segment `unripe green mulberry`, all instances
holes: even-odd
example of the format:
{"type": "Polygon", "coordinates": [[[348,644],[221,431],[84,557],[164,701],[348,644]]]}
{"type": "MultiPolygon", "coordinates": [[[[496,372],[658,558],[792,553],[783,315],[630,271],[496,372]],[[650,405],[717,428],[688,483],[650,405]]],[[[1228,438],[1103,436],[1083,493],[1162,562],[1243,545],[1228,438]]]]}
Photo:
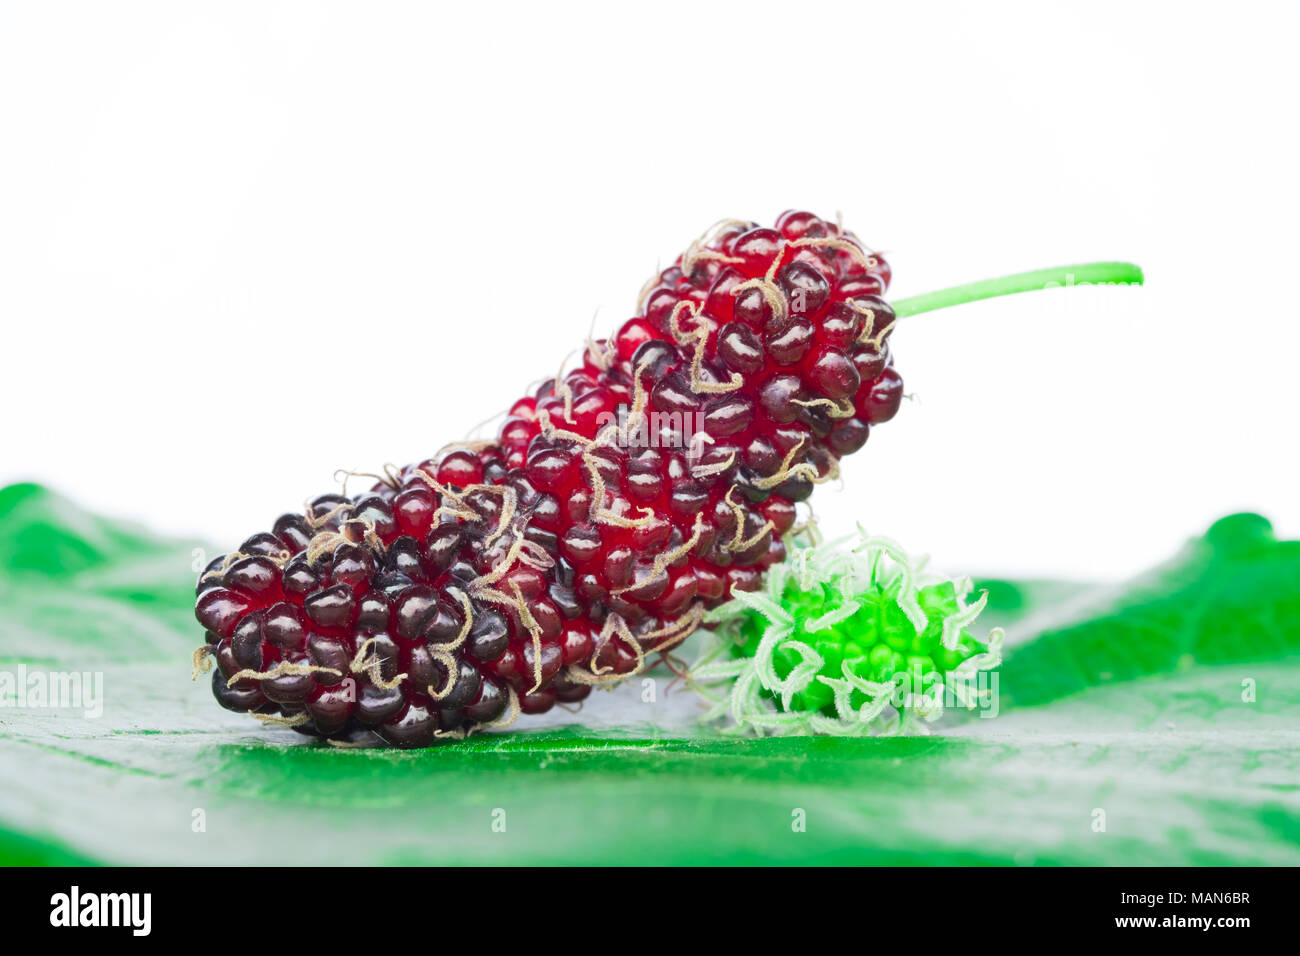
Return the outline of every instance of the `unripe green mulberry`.
{"type": "Polygon", "coordinates": [[[750,593],[735,592],[733,600],[711,612],[704,622],[713,626],[712,640],[691,673],[695,685],[716,703],[706,719],[730,719],[734,732],[858,735],[898,732],[942,716],[944,706],[987,707],[996,695],[996,675],[987,674],[1000,663],[1001,629],[993,629],[985,639],[976,638],[969,628],[984,606],[986,594],[967,604],[972,582],[928,575],[892,541],[865,535],[851,551],[823,545],[793,550],[788,562],[771,568],[763,591],[750,593]]]}

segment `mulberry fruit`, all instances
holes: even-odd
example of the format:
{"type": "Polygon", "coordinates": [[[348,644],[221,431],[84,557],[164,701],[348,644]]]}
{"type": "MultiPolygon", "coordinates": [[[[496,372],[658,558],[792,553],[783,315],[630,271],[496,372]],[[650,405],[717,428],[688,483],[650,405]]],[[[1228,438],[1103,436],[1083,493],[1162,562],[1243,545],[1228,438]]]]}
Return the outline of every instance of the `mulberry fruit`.
{"type": "Polygon", "coordinates": [[[685,639],[711,607],[762,584],[764,570],[783,559],[799,501],[837,472],[838,459],[863,447],[872,426],[894,417],[903,391],[887,345],[895,314],[884,298],[890,267],[841,227],[805,212],[786,212],[772,229],[733,220],[715,226],[645,286],[637,313],[608,340],[589,342],[581,364],[513,404],[494,441],[451,445],[424,462],[387,473],[365,494],[325,494],[212,562],[200,575],[195,614],[207,633],[195,664],[213,671],[213,692],[223,706],[336,741],[370,729],[395,746],[418,746],[584,699],[594,685],[622,680],[685,639]]]}
{"type": "Polygon", "coordinates": [[[1003,631],[996,627],[981,639],[970,628],[988,601],[985,593],[970,601],[971,581],[933,576],[889,539],[865,537],[850,552],[827,546],[798,548],[788,561],[768,575],[762,593],[742,593],[705,616],[713,637],[691,672],[695,688],[715,704],[706,720],[730,718],[729,731],[763,734],[814,733],[847,736],[899,733],[920,721],[932,722],[953,705],[994,715],[1003,631]]]}

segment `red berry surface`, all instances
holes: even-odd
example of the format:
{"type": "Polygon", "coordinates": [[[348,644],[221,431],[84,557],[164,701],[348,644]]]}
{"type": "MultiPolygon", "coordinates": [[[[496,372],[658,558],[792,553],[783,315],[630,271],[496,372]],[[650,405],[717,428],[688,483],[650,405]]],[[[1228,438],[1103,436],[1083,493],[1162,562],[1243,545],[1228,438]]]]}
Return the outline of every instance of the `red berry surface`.
{"type": "Polygon", "coordinates": [[[456,445],[388,476],[362,495],[323,495],[211,563],[199,577],[196,615],[208,634],[204,654],[216,659],[212,689],[221,705],[316,735],[342,739],[368,728],[396,746],[418,746],[584,699],[596,684],[625,678],[690,635],[704,611],[736,591],[757,589],[764,569],[783,558],[797,503],[837,472],[838,459],[863,447],[872,426],[894,417],[903,392],[887,346],[895,315],[884,299],[890,267],[839,226],[806,212],[786,212],[772,229],[742,222],[721,222],[646,285],[636,314],[609,339],[589,344],[581,365],[515,402],[493,442],[456,445]]]}

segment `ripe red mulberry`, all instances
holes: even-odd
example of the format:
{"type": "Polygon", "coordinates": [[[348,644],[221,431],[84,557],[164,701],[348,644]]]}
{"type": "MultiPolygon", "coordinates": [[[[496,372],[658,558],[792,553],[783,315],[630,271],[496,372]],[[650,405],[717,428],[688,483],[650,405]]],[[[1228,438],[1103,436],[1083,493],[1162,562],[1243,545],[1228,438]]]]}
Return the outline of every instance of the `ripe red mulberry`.
{"type": "Polygon", "coordinates": [[[887,264],[839,226],[805,212],[786,212],[772,228],[726,221],[695,242],[644,289],[638,311],[611,339],[589,343],[581,365],[514,403],[495,441],[451,446],[426,461],[392,472],[360,496],[324,495],[212,562],[199,578],[196,614],[208,635],[197,661],[214,656],[213,690],[222,706],[337,740],[369,728],[396,746],[416,746],[585,698],[594,684],[623,679],[691,634],[705,611],[738,590],[756,590],[765,568],[782,559],[799,502],[898,409],[902,387],[886,345],[895,314],[882,297],[891,275],[887,264]]]}

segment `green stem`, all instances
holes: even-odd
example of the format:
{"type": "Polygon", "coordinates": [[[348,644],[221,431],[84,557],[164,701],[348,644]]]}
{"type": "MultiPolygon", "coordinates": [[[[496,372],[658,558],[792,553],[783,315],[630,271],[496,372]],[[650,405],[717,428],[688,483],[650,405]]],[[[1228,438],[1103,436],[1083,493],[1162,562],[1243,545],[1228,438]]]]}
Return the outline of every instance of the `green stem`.
{"type": "Polygon", "coordinates": [[[1142,285],[1144,278],[1141,268],[1134,264],[1122,262],[1096,262],[1036,270],[949,288],[896,301],[893,305],[896,315],[900,318],[979,300],[1042,289],[1092,284],[1109,284],[1142,285]]]}

